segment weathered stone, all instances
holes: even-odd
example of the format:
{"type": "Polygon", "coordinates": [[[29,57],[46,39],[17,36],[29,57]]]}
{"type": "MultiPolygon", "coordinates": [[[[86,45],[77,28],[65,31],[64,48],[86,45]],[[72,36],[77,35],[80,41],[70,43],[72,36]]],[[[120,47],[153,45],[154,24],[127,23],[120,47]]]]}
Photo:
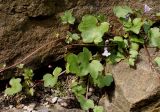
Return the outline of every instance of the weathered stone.
{"type": "MultiPolygon", "coordinates": [[[[148,57],[145,51],[143,50],[140,51],[139,62],[138,60],[136,69],[130,68],[127,62],[123,61],[113,66],[112,71],[115,83],[115,91],[111,102],[107,101],[107,97],[102,100],[106,108],[107,112],[117,112],[116,110],[120,110],[118,112],[153,112],[150,110],[155,110],[160,108],[160,74],[155,70],[151,69],[151,67],[148,61],[148,57]]],[[[160,52],[154,52],[155,50],[153,49],[149,49],[151,57],[155,57],[155,55],[160,55],[160,52]]]]}
{"type": "MultiPolygon", "coordinates": [[[[16,63],[19,62],[38,49],[47,43],[54,41],[57,34],[59,33],[59,38],[65,38],[68,27],[63,27],[59,21],[61,13],[68,9],[74,10],[72,11],[79,22],[84,14],[98,14],[100,13],[106,15],[111,25],[110,32],[114,35],[120,35],[123,31],[121,25],[113,13],[112,9],[116,5],[128,5],[134,8],[140,9],[143,13],[143,9],[145,2],[152,8],[151,12],[143,15],[152,18],[152,14],[160,11],[160,8],[156,5],[160,3],[160,0],[144,0],[140,2],[138,0],[137,2],[130,0],[73,0],[0,0],[0,16],[1,14],[0,21],[0,63],[6,63],[7,67],[16,63]]],[[[31,68],[38,68],[41,63],[46,62],[51,62],[56,58],[63,55],[65,48],[63,41],[53,44],[49,44],[38,52],[28,58],[22,63],[29,64],[31,68]],[[55,47],[57,43],[59,47],[55,47]]],[[[3,75],[4,73],[1,73],[4,77],[1,77],[0,79],[8,78],[10,75],[3,75]]]]}
{"type": "Polygon", "coordinates": [[[46,16],[50,16],[54,14],[55,12],[55,0],[7,0],[9,1],[4,1],[0,2],[0,10],[1,10],[6,13],[12,14],[19,13],[24,14],[30,17],[46,16]]]}

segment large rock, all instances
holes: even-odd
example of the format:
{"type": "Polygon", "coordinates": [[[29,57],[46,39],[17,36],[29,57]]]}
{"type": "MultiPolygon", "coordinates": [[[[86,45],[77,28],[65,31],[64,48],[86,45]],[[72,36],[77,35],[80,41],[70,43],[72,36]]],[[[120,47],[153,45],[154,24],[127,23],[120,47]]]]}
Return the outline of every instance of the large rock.
{"type": "Polygon", "coordinates": [[[0,3],[0,10],[6,13],[11,14],[19,13],[20,14],[24,14],[30,17],[46,16],[49,16],[54,14],[55,12],[55,0],[7,0],[5,1],[1,0],[0,3]]]}
{"type": "MultiPolygon", "coordinates": [[[[125,4],[143,11],[144,4],[146,3],[153,9],[148,13],[148,17],[152,18],[154,16],[150,16],[154,13],[160,11],[160,7],[157,6],[160,2],[159,0],[144,0],[140,2],[136,2],[131,0],[0,0],[0,58],[0,63],[6,63],[7,67],[21,61],[21,60],[25,59],[22,63],[28,65],[32,68],[37,69],[45,60],[46,65],[50,63],[63,55],[65,51],[65,47],[62,40],[54,43],[56,44],[52,44],[47,45],[41,49],[33,55],[28,56],[43,46],[47,43],[54,41],[57,34],[59,34],[59,38],[65,38],[66,34],[66,31],[68,31],[68,27],[63,27],[60,21],[59,21],[61,13],[67,9],[71,9],[78,20],[76,21],[80,21],[81,17],[85,14],[97,14],[101,13],[107,16],[110,23],[112,27],[110,32],[114,35],[118,35],[124,32],[121,30],[120,24],[117,19],[114,15],[112,10],[115,5],[123,5],[125,4]],[[54,47],[58,44],[59,47],[54,47]],[[28,57],[27,59],[24,58],[28,57]]],[[[14,75],[4,71],[1,75],[0,80],[4,79],[9,78],[14,75]]]]}
{"type": "MultiPolygon", "coordinates": [[[[104,97],[101,101],[105,107],[107,111],[108,112],[159,112],[160,110],[160,72],[159,74],[156,70],[152,69],[148,61],[148,56],[144,50],[141,50],[139,58],[136,69],[130,68],[128,64],[124,61],[119,63],[118,64],[113,66],[112,71],[115,83],[115,90],[113,95],[110,99],[109,101],[107,97],[104,97]]],[[[153,49],[151,49],[149,50],[152,58],[159,55],[160,57],[160,52],[154,52],[155,50],[153,49]]]]}

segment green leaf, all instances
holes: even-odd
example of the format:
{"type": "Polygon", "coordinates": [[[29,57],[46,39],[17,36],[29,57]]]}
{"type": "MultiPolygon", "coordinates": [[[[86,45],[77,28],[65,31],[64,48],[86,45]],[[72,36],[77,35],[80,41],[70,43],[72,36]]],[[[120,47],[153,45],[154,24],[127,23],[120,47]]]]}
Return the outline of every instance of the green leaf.
{"type": "Polygon", "coordinates": [[[148,34],[149,29],[150,29],[153,24],[154,23],[150,20],[146,20],[148,21],[144,21],[144,23],[143,28],[146,34],[148,34]]]}
{"type": "Polygon", "coordinates": [[[80,72],[79,68],[79,64],[78,60],[79,60],[77,55],[76,55],[72,53],[70,53],[70,54],[66,56],[66,60],[68,64],[67,65],[67,69],[68,67],[67,71],[69,71],[71,73],[75,74],[79,74],[80,72]]]}
{"type": "Polygon", "coordinates": [[[35,91],[34,88],[30,88],[29,90],[29,94],[32,96],[33,96],[35,91]]]}
{"type": "Polygon", "coordinates": [[[99,20],[97,21],[104,22],[106,21],[106,18],[104,14],[99,14],[95,17],[99,20]]]}
{"type": "Polygon", "coordinates": [[[135,59],[133,58],[129,58],[128,64],[132,66],[136,65],[135,64],[135,59]]]}
{"type": "Polygon", "coordinates": [[[160,67],[160,57],[156,57],[154,60],[159,67],[160,67]]]}
{"type": "Polygon", "coordinates": [[[52,74],[55,76],[59,76],[60,72],[61,74],[62,68],[58,67],[56,67],[53,72],[52,74]]]}
{"type": "Polygon", "coordinates": [[[22,90],[22,86],[20,82],[21,82],[21,79],[19,78],[12,78],[9,83],[11,86],[10,88],[6,88],[5,93],[7,95],[13,95],[21,91],[22,90]]]}
{"type": "Polygon", "coordinates": [[[102,106],[95,106],[93,112],[104,112],[104,110],[102,106]]]}
{"type": "Polygon", "coordinates": [[[94,42],[96,44],[100,43],[101,41],[102,43],[102,38],[105,32],[107,32],[109,28],[109,23],[105,22],[102,22],[99,26],[97,25],[98,21],[96,17],[91,15],[87,15],[82,18],[82,22],[79,24],[78,28],[81,33],[82,38],[84,43],[90,43],[94,42]]]}
{"type": "Polygon", "coordinates": [[[125,59],[124,55],[122,53],[118,52],[114,53],[110,53],[112,54],[108,57],[106,61],[110,64],[116,64],[116,63],[121,61],[121,60],[125,59]]]}
{"type": "Polygon", "coordinates": [[[127,6],[122,6],[124,7],[120,6],[115,6],[117,7],[114,7],[113,11],[118,18],[125,18],[127,14],[132,13],[133,13],[132,9],[131,8],[127,6]]]}
{"type": "Polygon", "coordinates": [[[130,37],[130,41],[135,43],[139,43],[144,44],[144,39],[142,37],[138,37],[135,35],[131,35],[130,37]]]}
{"type": "Polygon", "coordinates": [[[94,83],[100,88],[102,88],[106,86],[110,86],[113,81],[113,79],[112,74],[109,73],[104,76],[102,75],[99,75],[97,79],[94,79],[94,83]]]}
{"type": "Polygon", "coordinates": [[[69,67],[70,67],[69,63],[67,63],[66,66],[66,72],[67,74],[70,73],[69,67]]]}
{"type": "Polygon", "coordinates": [[[95,60],[94,60],[90,63],[89,67],[90,69],[90,73],[93,79],[96,79],[97,78],[99,73],[102,72],[103,68],[103,65],[99,62],[101,61],[95,60]]]}
{"type": "Polygon", "coordinates": [[[72,34],[71,38],[74,40],[79,40],[81,38],[77,35],[79,34],[73,33],[75,34],[72,34]]]}
{"type": "Polygon", "coordinates": [[[72,53],[67,56],[66,59],[67,63],[68,63],[66,67],[67,67],[67,71],[69,71],[69,72],[77,75],[78,76],[86,76],[89,72],[89,62],[92,58],[92,54],[91,53],[87,48],[83,48],[83,52],[80,52],[78,55],[78,56],[74,54],[72,54],[72,53]]]}
{"type": "Polygon", "coordinates": [[[54,87],[58,80],[58,77],[62,70],[61,68],[57,67],[56,67],[53,72],[53,75],[48,73],[43,76],[44,86],[47,87],[54,87]]]}
{"type": "Polygon", "coordinates": [[[65,11],[64,13],[65,14],[61,16],[62,23],[64,24],[69,23],[70,24],[74,24],[75,20],[75,19],[72,15],[72,11],[68,10],[69,11],[65,11]]]}
{"type": "Polygon", "coordinates": [[[149,32],[149,36],[150,44],[151,46],[160,48],[160,29],[156,27],[152,28],[151,28],[149,32]]]}
{"type": "Polygon", "coordinates": [[[78,54],[79,64],[80,62],[79,67],[80,73],[76,75],[80,76],[84,76],[88,74],[89,72],[89,61],[91,60],[92,56],[91,52],[86,48],[83,48],[83,52],[81,52],[78,54]]]}
{"type": "Polygon", "coordinates": [[[130,57],[136,59],[138,54],[138,51],[134,50],[131,49],[129,52],[130,53],[130,57]]]}
{"type": "Polygon", "coordinates": [[[132,25],[132,21],[131,18],[127,19],[123,18],[120,18],[120,20],[122,23],[125,29],[126,28],[131,28],[133,24],[132,25]]]}
{"type": "Polygon", "coordinates": [[[24,71],[23,75],[25,80],[31,80],[34,75],[33,72],[33,70],[29,68],[25,68],[24,71]]]}
{"type": "Polygon", "coordinates": [[[138,51],[139,47],[139,44],[132,42],[130,48],[130,49],[138,51]]]}
{"type": "Polygon", "coordinates": [[[82,95],[86,93],[86,88],[81,85],[76,83],[77,84],[72,84],[71,91],[72,89],[72,91],[75,95],[80,94],[82,95]]]}
{"type": "Polygon", "coordinates": [[[85,110],[93,109],[94,108],[94,104],[93,100],[87,99],[82,95],[78,95],[77,98],[80,103],[82,109],[85,110]]]}
{"type": "Polygon", "coordinates": [[[51,74],[46,74],[43,76],[44,86],[47,87],[54,87],[54,86],[57,82],[58,77],[55,77],[51,74]]]}
{"type": "Polygon", "coordinates": [[[126,48],[127,45],[126,44],[123,38],[124,37],[119,36],[115,36],[113,40],[111,41],[114,43],[118,45],[118,47],[122,49],[122,48],[126,48]]]}
{"type": "Polygon", "coordinates": [[[96,27],[97,22],[98,22],[95,16],[90,15],[86,15],[84,16],[83,16],[82,20],[78,27],[79,31],[84,32],[91,29],[92,28],[96,27]]]}
{"type": "Polygon", "coordinates": [[[20,64],[16,66],[17,68],[22,69],[24,66],[24,64],[20,64]]]}
{"type": "Polygon", "coordinates": [[[135,33],[135,34],[139,34],[140,30],[143,25],[142,19],[140,18],[135,18],[132,23],[132,26],[130,27],[126,27],[124,26],[125,31],[131,31],[135,33]]]}

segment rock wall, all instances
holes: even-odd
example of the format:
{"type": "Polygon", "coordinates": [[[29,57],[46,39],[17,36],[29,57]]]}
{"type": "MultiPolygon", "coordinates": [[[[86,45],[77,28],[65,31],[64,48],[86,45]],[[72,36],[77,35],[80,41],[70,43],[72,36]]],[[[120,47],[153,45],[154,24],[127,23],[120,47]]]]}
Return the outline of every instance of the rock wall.
{"type": "MultiPolygon", "coordinates": [[[[112,10],[115,5],[128,5],[135,9],[140,9],[143,13],[144,4],[146,4],[153,9],[148,13],[142,16],[147,16],[152,19],[154,19],[153,13],[160,12],[160,0],[0,0],[0,63],[5,63],[9,66],[14,64],[20,61],[25,64],[35,69],[39,68],[40,64],[46,64],[46,65],[63,57],[66,49],[65,44],[63,41],[66,35],[66,31],[68,30],[68,26],[63,26],[60,21],[59,17],[64,10],[71,9],[78,20],[79,21],[84,14],[95,14],[101,13],[107,16],[109,21],[111,25],[111,33],[114,35],[119,35],[121,32],[121,28],[119,23],[114,15],[112,10]],[[24,58],[29,57],[26,59],[24,58]]],[[[123,62],[114,67],[113,71],[116,85],[112,101],[104,100],[103,104],[106,104],[106,109],[110,112],[149,112],[159,112],[160,86],[159,79],[154,77],[147,65],[145,60],[138,65],[140,68],[134,71],[126,66],[123,62]]],[[[9,78],[14,75],[14,72],[10,69],[0,73],[0,80],[9,78]]]]}
{"type": "MultiPolygon", "coordinates": [[[[113,6],[118,5],[123,5],[125,4],[143,11],[144,3],[148,4],[153,10],[147,15],[152,15],[156,11],[160,11],[158,5],[160,2],[159,0],[145,0],[140,2],[135,0],[136,1],[130,0],[57,0],[0,0],[0,58],[0,63],[5,63],[10,66],[20,61],[29,56],[30,57],[22,62],[27,65],[29,64],[35,70],[42,63],[48,63],[48,61],[53,61],[58,59],[64,54],[65,50],[65,46],[63,42],[58,42],[54,43],[57,34],[59,35],[58,39],[65,38],[67,27],[62,25],[59,17],[62,12],[68,9],[71,9],[78,20],[79,21],[84,14],[95,14],[101,13],[107,16],[109,21],[112,24],[111,31],[114,35],[121,33],[121,28],[119,23],[113,14],[113,6]],[[33,55],[28,56],[43,46],[44,47],[33,55]],[[53,41],[54,42],[45,46],[45,44],[53,41]],[[54,47],[59,46],[61,47],[54,47]]],[[[1,77],[0,79],[6,78],[11,75],[5,75],[5,77],[1,77]]],[[[4,72],[0,74],[3,76],[4,72]]],[[[148,16],[151,17],[153,16],[148,16]]],[[[4,73],[7,74],[9,73],[4,73]]]]}

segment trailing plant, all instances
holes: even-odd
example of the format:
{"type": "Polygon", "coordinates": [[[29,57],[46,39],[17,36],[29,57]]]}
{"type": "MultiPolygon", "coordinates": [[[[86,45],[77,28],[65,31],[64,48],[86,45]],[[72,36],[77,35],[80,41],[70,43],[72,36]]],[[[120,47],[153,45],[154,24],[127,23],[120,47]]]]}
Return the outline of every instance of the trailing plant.
{"type": "Polygon", "coordinates": [[[82,77],[90,75],[89,76],[88,78],[91,78],[94,84],[95,85],[99,87],[100,88],[104,87],[105,86],[109,86],[113,80],[112,75],[110,74],[103,74],[104,67],[103,66],[100,62],[99,60],[93,60],[92,55],[92,54],[87,48],[83,48],[83,52],[80,52],[78,55],[71,53],[66,56],[66,58],[67,66],[66,64],[67,73],[70,73],[74,74],[78,77],[82,77]]]}
{"type": "Polygon", "coordinates": [[[15,95],[17,93],[21,92],[23,87],[24,89],[27,93],[28,94],[32,96],[33,96],[35,91],[34,88],[33,80],[32,79],[34,75],[33,70],[28,68],[23,68],[23,64],[20,64],[17,66],[18,68],[23,70],[23,75],[22,73],[24,81],[22,82],[20,78],[12,78],[9,83],[11,87],[7,88],[6,87],[5,94],[8,95],[15,95]]]}
{"type": "MultiPolygon", "coordinates": [[[[118,35],[107,39],[103,37],[109,30],[110,25],[105,19],[104,15],[83,15],[81,22],[77,26],[77,30],[76,28],[73,33],[73,31],[67,31],[66,42],[68,44],[72,44],[73,41],[78,42],[83,42],[83,45],[87,44],[96,46],[99,50],[93,52],[86,47],[83,47],[83,51],[76,53],[67,53],[64,58],[66,62],[65,70],[62,73],[62,68],[58,67],[54,69],[52,74],[48,73],[43,76],[44,87],[52,88],[56,85],[58,81],[58,77],[64,73],[74,75],[75,79],[73,80],[70,88],[80,104],[81,108],[84,110],[91,110],[94,112],[104,112],[103,107],[96,105],[94,101],[88,98],[87,94],[88,90],[87,91],[88,86],[97,87],[100,89],[107,86],[110,86],[113,81],[113,77],[111,73],[106,72],[104,66],[107,64],[115,64],[119,62],[124,59],[128,59],[128,64],[131,66],[135,66],[135,63],[138,57],[139,51],[141,47],[145,47],[148,45],[156,48],[160,48],[160,29],[157,27],[152,27],[153,23],[152,21],[142,17],[139,17],[130,7],[126,6],[120,7],[122,6],[115,6],[113,11],[119,20],[123,27],[125,34],[123,35],[118,35]],[[101,64],[105,59],[106,63],[101,64]],[[104,52],[102,53],[103,48],[104,52]]],[[[27,68],[23,68],[23,65],[18,65],[19,68],[23,69],[23,74],[24,80],[22,83],[20,78],[12,78],[9,83],[11,87],[10,87],[5,90],[5,94],[9,95],[13,95],[21,91],[24,86],[30,95],[34,95],[34,90],[33,83],[32,79],[34,74],[32,70],[27,68]]],[[[61,18],[63,24],[73,24],[69,26],[71,27],[76,26],[74,25],[75,19],[72,14],[72,11],[68,10],[70,11],[65,11],[61,18]]],[[[156,57],[154,60],[157,65],[160,66],[160,57],[156,57]]],[[[156,15],[159,16],[159,14],[156,15]]]]}

